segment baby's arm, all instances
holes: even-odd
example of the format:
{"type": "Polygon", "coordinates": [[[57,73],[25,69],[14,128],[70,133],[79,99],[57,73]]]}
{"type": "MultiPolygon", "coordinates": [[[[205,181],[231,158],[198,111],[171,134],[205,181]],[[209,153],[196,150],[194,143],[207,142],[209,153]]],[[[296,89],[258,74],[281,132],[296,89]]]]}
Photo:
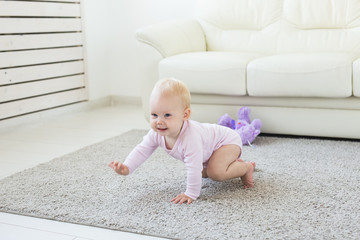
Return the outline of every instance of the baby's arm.
{"type": "Polygon", "coordinates": [[[109,166],[114,169],[115,172],[121,175],[128,175],[129,173],[129,168],[125,165],[117,161],[113,161],[109,163],[109,166]]]}
{"type": "Polygon", "coordinates": [[[191,169],[189,174],[189,170],[188,168],[187,181],[187,187],[186,192],[179,194],[170,201],[176,204],[181,204],[186,202],[188,204],[192,203],[193,201],[197,199],[197,198],[200,194],[201,186],[201,181],[202,177],[201,172],[198,174],[194,173],[196,174],[191,173],[192,171],[191,169]],[[198,177],[195,175],[199,175],[198,177]],[[199,180],[197,179],[200,178],[199,180]]]}
{"type": "Polygon", "coordinates": [[[122,175],[126,175],[130,174],[139,166],[145,161],[148,159],[148,158],[158,146],[158,144],[156,140],[156,136],[154,134],[152,130],[150,130],[147,135],[144,136],[142,141],[132,150],[125,160],[123,164],[118,161],[113,161],[108,165],[112,168],[119,174],[122,175]]]}
{"type": "Polygon", "coordinates": [[[192,139],[183,142],[184,146],[184,158],[183,160],[187,169],[187,186],[185,192],[178,195],[170,201],[174,202],[172,203],[177,203],[181,204],[185,202],[189,204],[194,201],[199,197],[201,189],[202,181],[202,174],[203,164],[202,166],[203,153],[201,139],[198,137],[192,137],[192,139]],[[192,141],[193,138],[196,141],[192,141]]]}

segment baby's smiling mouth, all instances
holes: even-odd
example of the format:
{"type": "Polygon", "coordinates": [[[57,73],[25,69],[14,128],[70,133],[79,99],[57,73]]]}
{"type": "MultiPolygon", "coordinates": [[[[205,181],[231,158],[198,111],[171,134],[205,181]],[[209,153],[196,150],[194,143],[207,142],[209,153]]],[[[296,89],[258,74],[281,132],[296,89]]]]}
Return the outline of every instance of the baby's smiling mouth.
{"type": "Polygon", "coordinates": [[[167,130],[167,128],[158,128],[159,131],[163,131],[167,130]]]}

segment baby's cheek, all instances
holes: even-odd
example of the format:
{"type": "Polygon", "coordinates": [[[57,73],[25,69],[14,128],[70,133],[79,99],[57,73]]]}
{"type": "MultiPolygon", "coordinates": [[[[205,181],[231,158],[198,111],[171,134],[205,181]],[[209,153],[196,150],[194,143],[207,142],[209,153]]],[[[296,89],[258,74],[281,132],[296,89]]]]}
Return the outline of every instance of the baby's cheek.
{"type": "Polygon", "coordinates": [[[156,126],[155,122],[151,121],[150,122],[150,126],[154,131],[155,128],[155,124],[156,126]]]}

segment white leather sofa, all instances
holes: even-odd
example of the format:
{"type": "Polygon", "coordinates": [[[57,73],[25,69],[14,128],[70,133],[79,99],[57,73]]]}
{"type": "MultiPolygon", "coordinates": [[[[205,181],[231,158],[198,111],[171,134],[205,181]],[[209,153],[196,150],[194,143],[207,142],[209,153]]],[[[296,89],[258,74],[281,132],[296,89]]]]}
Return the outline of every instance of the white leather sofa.
{"type": "Polygon", "coordinates": [[[268,133],[349,138],[360,138],[360,0],[200,0],[197,4],[196,18],[167,22],[142,28],[137,31],[139,63],[143,92],[143,103],[144,111],[147,116],[149,95],[154,84],[159,78],[174,77],[184,81],[188,86],[192,94],[193,119],[203,122],[216,122],[222,114],[227,113],[235,118],[238,109],[242,106],[248,106],[252,109],[251,118],[260,118],[263,123],[262,132],[268,133]]]}

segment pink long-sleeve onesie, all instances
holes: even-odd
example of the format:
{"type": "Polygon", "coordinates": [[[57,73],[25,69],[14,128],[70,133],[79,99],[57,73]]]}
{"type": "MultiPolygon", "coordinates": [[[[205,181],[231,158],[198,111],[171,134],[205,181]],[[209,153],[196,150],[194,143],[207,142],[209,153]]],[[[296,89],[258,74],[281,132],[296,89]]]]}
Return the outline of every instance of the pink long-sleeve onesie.
{"type": "Polygon", "coordinates": [[[154,131],[150,130],[147,135],[144,136],[142,142],[135,147],[126,159],[124,163],[129,169],[130,173],[131,173],[146,160],[148,159],[158,146],[162,147],[169,155],[184,162],[187,170],[187,186],[185,194],[191,198],[196,200],[200,194],[202,179],[202,171],[204,166],[206,167],[209,160],[214,151],[225,145],[234,144],[240,146],[242,149],[242,142],[240,136],[234,131],[226,127],[214,124],[200,123],[192,120],[184,121],[184,123],[176,143],[172,149],[167,149],[165,142],[165,138],[154,131]]]}

